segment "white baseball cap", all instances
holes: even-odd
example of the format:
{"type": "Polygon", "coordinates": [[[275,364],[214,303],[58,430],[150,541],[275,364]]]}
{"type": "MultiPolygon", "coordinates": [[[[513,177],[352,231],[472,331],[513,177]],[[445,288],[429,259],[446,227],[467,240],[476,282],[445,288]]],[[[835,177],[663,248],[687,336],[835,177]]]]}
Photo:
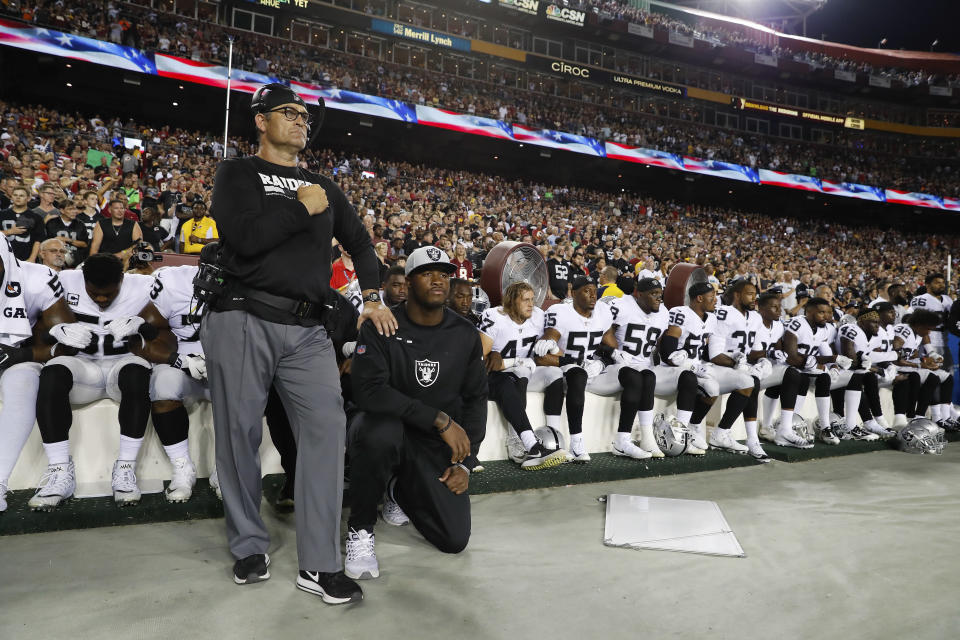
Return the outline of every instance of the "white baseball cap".
{"type": "Polygon", "coordinates": [[[456,267],[450,261],[445,251],[433,246],[424,246],[415,250],[408,256],[405,267],[405,275],[409,275],[415,271],[431,267],[437,266],[448,272],[452,273],[456,271],[456,267]]]}

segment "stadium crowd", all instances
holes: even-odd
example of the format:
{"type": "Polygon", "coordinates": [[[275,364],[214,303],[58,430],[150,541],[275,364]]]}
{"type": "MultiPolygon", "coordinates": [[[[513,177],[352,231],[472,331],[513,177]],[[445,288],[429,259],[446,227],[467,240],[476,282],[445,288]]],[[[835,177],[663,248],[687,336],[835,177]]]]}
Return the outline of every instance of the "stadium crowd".
{"type": "MultiPolygon", "coordinates": [[[[442,73],[439,68],[419,69],[276,38],[229,30],[236,37],[233,65],[248,70],[482,116],[533,127],[564,131],[624,144],[827,179],[951,197],[960,196],[960,185],[954,160],[958,154],[957,143],[949,139],[857,133],[846,129],[836,132],[830,144],[796,141],[702,124],[703,110],[695,102],[637,98],[637,94],[555,79],[520,89],[507,86],[506,76],[492,65],[487,83],[442,73]]],[[[102,5],[60,3],[41,6],[23,19],[98,38],[220,64],[226,64],[225,29],[211,24],[134,5],[108,1],[102,5]]]]}

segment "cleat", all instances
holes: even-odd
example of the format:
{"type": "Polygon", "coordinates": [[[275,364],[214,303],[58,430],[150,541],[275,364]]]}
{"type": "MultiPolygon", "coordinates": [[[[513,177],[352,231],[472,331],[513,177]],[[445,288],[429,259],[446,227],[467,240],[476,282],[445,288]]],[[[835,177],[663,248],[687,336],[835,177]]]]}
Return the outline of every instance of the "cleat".
{"type": "Polygon", "coordinates": [[[689,443],[685,453],[691,455],[702,456],[706,454],[706,450],[696,447],[689,443]]]}
{"type": "Polygon", "coordinates": [[[344,566],[344,573],[348,578],[357,579],[371,579],[379,577],[379,569],[375,551],[375,535],[363,529],[358,531],[351,529],[347,533],[346,548],[346,558],[344,566]]]}
{"type": "Polygon", "coordinates": [[[639,460],[648,459],[652,457],[651,453],[638,446],[633,441],[628,441],[620,447],[617,442],[612,443],[612,452],[614,456],[627,457],[639,460]]]}
{"type": "Polygon", "coordinates": [[[844,429],[839,434],[840,439],[845,440],[871,441],[875,441],[879,439],[879,436],[864,430],[861,426],[857,425],[850,429],[844,429]]]}
{"type": "Polygon", "coordinates": [[[755,443],[747,443],[748,454],[760,463],[768,463],[772,460],[765,452],[762,448],[759,442],[755,443]]]}
{"type": "Polygon", "coordinates": [[[790,447],[801,449],[808,449],[814,446],[806,441],[791,430],[783,432],[777,432],[774,441],[774,445],[790,447]]]}
{"type": "Polygon", "coordinates": [[[165,491],[165,496],[168,502],[175,503],[182,503],[188,501],[192,494],[192,490],[196,482],[197,473],[196,468],[192,461],[189,458],[183,457],[172,460],[173,468],[173,475],[171,480],[165,491]]]}
{"type": "Polygon", "coordinates": [[[137,505],[141,497],[141,493],[137,485],[137,481],[135,473],[136,461],[125,461],[117,460],[114,464],[111,483],[113,491],[115,503],[119,506],[137,505]]]}
{"type": "Polygon", "coordinates": [[[749,448],[735,440],[732,436],[729,429],[715,428],[709,436],[709,447],[739,454],[748,454],[749,448]]]}
{"type": "Polygon", "coordinates": [[[326,604],[344,604],[361,601],[363,597],[363,593],[359,585],[347,576],[343,571],[328,573],[300,570],[296,582],[297,588],[319,596],[326,604]]]}
{"type": "Polygon", "coordinates": [[[897,432],[878,423],[876,424],[865,424],[863,429],[870,433],[876,435],[881,439],[888,439],[896,436],[897,432]]]}
{"type": "Polygon", "coordinates": [[[255,554],[236,561],[233,568],[234,578],[234,582],[239,585],[248,584],[264,581],[270,578],[270,574],[268,570],[270,563],[270,559],[268,554],[255,554]]]}
{"type": "Polygon", "coordinates": [[[816,426],[816,430],[821,441],[825,444],[834,445],[839,445],[840,439],[833,424],[825,426],[818,419],[816,426]]]}
{"type": "Polygon", "coordinates": [[[387,490],[384,499],[382,514],[383,520],[388,524],[395,526],[404,526],[410,522],[409,518],[395,500],[393,496],[393,491],[396,481],[395,477],[388,482],[387,490]]]}
{"type": "Polygon", "coordinates": [[[758,433],[759,438],[765,441],[769,442],[773,442],[775,438],[776,433],[775,429],[769,426],[764,425],[759,428],[758,433]]]}
{"type": "Polygon", "coordinates": [[[693,448],[703,450],[704,452],[708,450],[709,446],[704,438],[704,433],[702,432],[703,424],[697,426],[691,425],[688,426],[687,430],[690,435],[690,444],[693,448]]]}
{"type": "Polygon", "coordinates": [[[534,446],[526,455],[526,459],[520,464],[521,469],[530,471],[553,467],[566,463],[568,460],[568,453],[562,449],[549,450],[542,443],[538,442],[534,446]]]}
{"type": "Polygon", "coordinates": [[[49,465],[47,470],[41,478],[38,488],[34,496],[29,500],[28,505],[33,511],[51,511],[64,501],[72,497],[76,488],[75,469],[72,458],[65,464],[49,465]]]}
{"type": "Polygon", "coordinates": [[[511,427],[510,429],[511,433],[506,436],[506,447],[508,458],[516,464],[521,464],[527,459],[527,452],[520,438],[511,427]]]}

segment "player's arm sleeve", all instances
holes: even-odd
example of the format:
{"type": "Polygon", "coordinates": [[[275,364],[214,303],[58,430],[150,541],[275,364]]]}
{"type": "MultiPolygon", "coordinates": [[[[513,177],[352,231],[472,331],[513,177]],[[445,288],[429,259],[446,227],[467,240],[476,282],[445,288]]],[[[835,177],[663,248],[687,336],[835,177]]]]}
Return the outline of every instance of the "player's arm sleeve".
{"type": "Polygon", "coordinates": [[[379,273],[379,262],[374,251],[369,234],[360,219],[355,210],[343,193],[335,184],[331,183],[327,190],[331,209],[334,214],[333,235],[346,249],[352,257],[358,281],[362,290],[379,289],[380,282],[379,273]]]}
{"type": "Polygon", "coordinates": [[[211,212],[217,223],[220,236],[239,256],[248,257],[263,253],[280,245],[290,237],[305,230],[312,219],[305,206],[296,198],[271,197],[271,209],[268,213],[261,209],[261,180],[255,171],[247,169],[241,162],[225,161],[220,164],[216,172],[211,212]]]}
{"type": "Polygon", "coordinates": [[[478,333],[473,335],[473,343],[461,389],[461,394],[463,399],[461,425],[466,432],[471,442],[471,453],[464,461],[465,466],[472,470],[478,463],[477,455],[485,434],[487,415],[488,387],[487,383],[488,379],[482,357],[482,348],[478,333]]]}
{"type": "Polygon", "coordinates": [[[434,422],[438,414],[439,410],[407,395],[391,385],[391,376],[388,338],[379,335],[373,324],[368,322],[361,326],[351,369],[351,377],[353,389],[353,401],[361,410],[398,417],[407,425],[429,432],[435,431],[434,422]]]}

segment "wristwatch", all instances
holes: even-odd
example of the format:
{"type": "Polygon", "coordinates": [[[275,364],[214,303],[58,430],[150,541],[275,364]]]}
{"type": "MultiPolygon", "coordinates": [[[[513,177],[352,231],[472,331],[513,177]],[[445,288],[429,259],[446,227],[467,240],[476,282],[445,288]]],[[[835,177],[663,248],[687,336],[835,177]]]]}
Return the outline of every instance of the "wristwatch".
{"type": "Polygon", "coordinates": [[[362,298],[363,302],[381,303],[381,298],[378,292],[371,292],[362,298]]]}

